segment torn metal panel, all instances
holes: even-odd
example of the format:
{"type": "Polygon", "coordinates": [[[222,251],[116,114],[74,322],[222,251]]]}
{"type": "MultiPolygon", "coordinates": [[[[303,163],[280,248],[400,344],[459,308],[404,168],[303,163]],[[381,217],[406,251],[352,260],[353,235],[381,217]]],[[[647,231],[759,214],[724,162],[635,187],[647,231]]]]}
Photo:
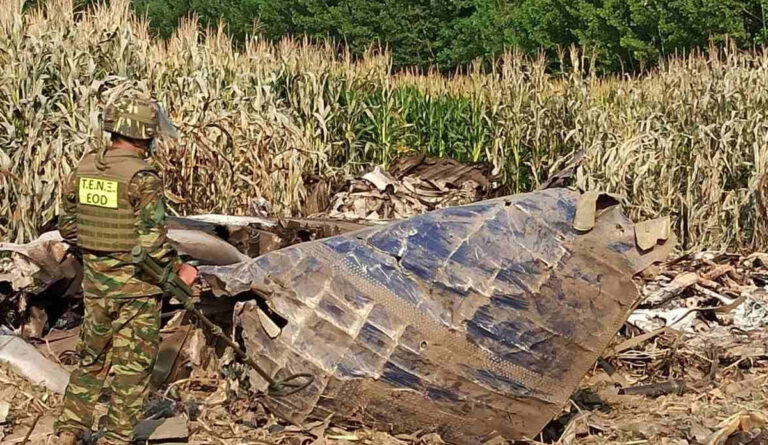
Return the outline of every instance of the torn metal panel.
{"type": "Polygon", "coordinates": [[[42,385],[56,393],[63,394],[69,381],[69,373],[58,365],[45,358],[37,349],[19,337],[8,335],[0,335],[0,362],[8,364],[23,376],[35,384],[42,385]]]}
{"type": "MultiPolygon", "coordinates": [[[[255,217],[241,217],[222,215],[203,215],[198,217],[171,218],[168,238],[180,253],[205,264],[220,265],[232,264],[250,259],[248,255],[240,251],[232,244],[246,244],[251,235],[242,233],[245,228],[253,229],[254,236],[263,238],[252,254],[256,255],[311,239],[319,239],[368,227],[365,225],[342,221],[315,219],[293,219],[279,220],[255,217]]],[[[23,289],[33,294],[40,293],[53,284],[63,279],[78,281],[83,267],[73,255],[68,254],[69,246],[64,242],[58,231],[52,231],[27,244],[0,243],[0,252],[12,252],[13,266],[8,273],[0,273],[0,282],[9,282],[14,291],[23,289]]],[[[242,251],[248,250],[246,245],[242,251]]],[[[78,289],[70,289],[74,293],[78,289]]]]}
{"type": "Polygon", "coordinates": [[[671,233],[671,221],[668,215],[666,216],[655,219],[638,223],[635,225],[635,232],[637,245],[643,250],[649,249],[656,245],[660,241],[666,241],[671,233]]]}
{"type": "Polygon", "coordinates": [[[314,233],[319,237],[326,237],[364,228],[372,224],[367,222],[356,222],[319,218],[287,218],[281,219],[245,216],[208,214],[169,218],[169,224],[172,228],[209,231],[213,234],[221,235],[220,228],[245,227],[252,227],[262,230],[278,233],[286,228],[301,228],[314,233]]]}
{"type": "Polygon", "coordinates": [[[468,165],[452,159],[431,157],[423,154],[397,159],[390,168],[389,173],[397,179],[401,179],[407,176],[414,176],[426,181],[449,183],[457,187],[468,181],[474,182],[477,187],[487,189],[492,187],[491,166],[482,164],[468,165]]]}
{"type": "Polygon", "coordinates": [[[364,228],[370,225],[346,221],[328,219],[300,218],[273,219],[260,217],[246,216],[214,215],[199,215],[195,216],[169,218],[169,230],[180,230],[201,231],[224,240],[248,256],[254,257],[298,243],[337,235],[364,228]]]}
{"type": "MultiPolygon", "coordinates": [[[[269,295],[268,306],[288,322],[277,336],[261,327],[262,314],[256,301],[237,305],[236,315],[247,350],[270,374],[280,378],[293,373],[313,373],[314,385],[298,394],[275,402],[281,413],[299,421],[310,414],[324,418],[330,413],[351,418],[363,413],[367,425],[405,431],[434,427],[453,443],[473,444],[499,433],[510,439],[534,436],[559,410],[625,320],[639,296],[631,276],[667,256],[675,239],[644,252],[636,247],[634,225],[617,206],[602,202],[585,232],[572,229],[580,195],[560,188],[440,210],[396,223],[290,247],[238,265],[200,268],[202,274],[232,296],[258,289],[260,295],[269,295]]],[[[267,383],[253,375],[254,384],[263,390],[267,383]]]]}
{"type": "Polygon", "coordinates": [[[621,202],[621,197],[614,194],[609,194],[598,191],[589,191],[581,196],[576,205],[576,210],[573,223],[573,227],[580,231],[588,231],[593,228],[598,214],[603,209],[612,207],[621,202]]]}
{"type": "Polygon", "coordinates": [[[174,246],[181,255],[185,255],[207,264],[222,265],[226,265],[248,260],[248,256],[242,253],[233,246],[225,241],[212,235],[195,230],[168,230],[168,237],[174,246]]]}
{"type": "Polygon", "coordinates": [[[143,420],[135,427],[135,439],[138,441],[149,441],[153,443],[173,443],[169,441],[175,440],[186,439],[189,435],[189,429],[187,420],[181,416],[164,419],[150,420],[143,420]]]}

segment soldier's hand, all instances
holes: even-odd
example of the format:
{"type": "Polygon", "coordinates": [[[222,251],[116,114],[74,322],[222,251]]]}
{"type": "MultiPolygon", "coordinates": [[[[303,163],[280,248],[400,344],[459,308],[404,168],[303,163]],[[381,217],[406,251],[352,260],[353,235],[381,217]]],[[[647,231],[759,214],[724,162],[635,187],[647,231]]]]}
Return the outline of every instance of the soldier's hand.
{"type": "Polygon", "coordinates": [[[178,273],[179,278],[183,281],[189,286],[190,286],[196,281],[198,274],[197,268],[185,263],[180,266],[178,273]]]}

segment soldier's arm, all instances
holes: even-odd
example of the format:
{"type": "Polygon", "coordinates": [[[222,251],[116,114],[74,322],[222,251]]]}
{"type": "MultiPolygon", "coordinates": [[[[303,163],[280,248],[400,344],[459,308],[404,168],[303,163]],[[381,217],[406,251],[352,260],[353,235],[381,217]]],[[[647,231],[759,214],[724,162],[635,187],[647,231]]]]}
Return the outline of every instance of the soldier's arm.
{"type": "Polygon", "coordinates": [[[167,239],[167,219],[162,180],[155,172],[140,172],[132,180],[130,184],[130,197],[137,215],[138,223],[139,245],[146,249],[147,253],[163,266],[172,263],[175,271],[180,265],[180,261],[176,252],[167,239]]]}
{"type": "Polygon", "coordinates": [[[67,176],[62,184],[62,189],[61,212],[58,221],[58,229],[65,243],[73,247],[77,246],[77,179],[74,172],[67,176]]]}

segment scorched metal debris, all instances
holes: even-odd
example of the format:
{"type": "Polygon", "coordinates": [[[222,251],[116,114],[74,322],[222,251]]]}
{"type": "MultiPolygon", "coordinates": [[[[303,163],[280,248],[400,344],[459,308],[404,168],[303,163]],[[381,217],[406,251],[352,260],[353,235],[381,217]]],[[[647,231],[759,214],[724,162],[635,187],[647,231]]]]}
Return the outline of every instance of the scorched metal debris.
{"type": "MultiPolygon", "coordinates": [[[[276,409],[299,422],[309,415],[357,418],[368,425],[404,431],[435,427],[449,442],[473,444],[499,434],[511,439],[534,436],[557,413],[630,313],[639,295],[631,276],[667,256],[675,239],[668,231],[635,233],[634,223],[624,216],[613,197],[596,193],[581,195],[562,188],[498,199],[432,212],[404,221],[289,247],[237,265],[201,268],[202,273],[220,294],[241,296],[255,291],[268,298],[240,304],[235,313],[247,351],[275,377],[304,372],[313,373],[316,383],[301,393],[273,403],[276,409]],[[647,250],[640,250],[636,239],[655,240],[647,250]]],[[[253,375],[253,382],[263,389],[267,383],[253,375]]]]}

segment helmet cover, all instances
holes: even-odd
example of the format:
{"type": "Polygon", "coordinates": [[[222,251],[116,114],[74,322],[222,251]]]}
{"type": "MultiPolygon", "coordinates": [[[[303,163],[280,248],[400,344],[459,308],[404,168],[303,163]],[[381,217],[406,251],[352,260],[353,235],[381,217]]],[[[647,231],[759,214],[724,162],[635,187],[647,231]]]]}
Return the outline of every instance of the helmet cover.
{"type": "Polygon", "coordinates": [[[177,138],[178,134],[175,126],[171,123],[162,107],[156,101],[141,99],[122,99],[106,107],[104,114],[104,122],[103,129],[111,133],[115,133],[129,138],[143,140],[150,140],[160,136],[165,136],[177,138]]]}

